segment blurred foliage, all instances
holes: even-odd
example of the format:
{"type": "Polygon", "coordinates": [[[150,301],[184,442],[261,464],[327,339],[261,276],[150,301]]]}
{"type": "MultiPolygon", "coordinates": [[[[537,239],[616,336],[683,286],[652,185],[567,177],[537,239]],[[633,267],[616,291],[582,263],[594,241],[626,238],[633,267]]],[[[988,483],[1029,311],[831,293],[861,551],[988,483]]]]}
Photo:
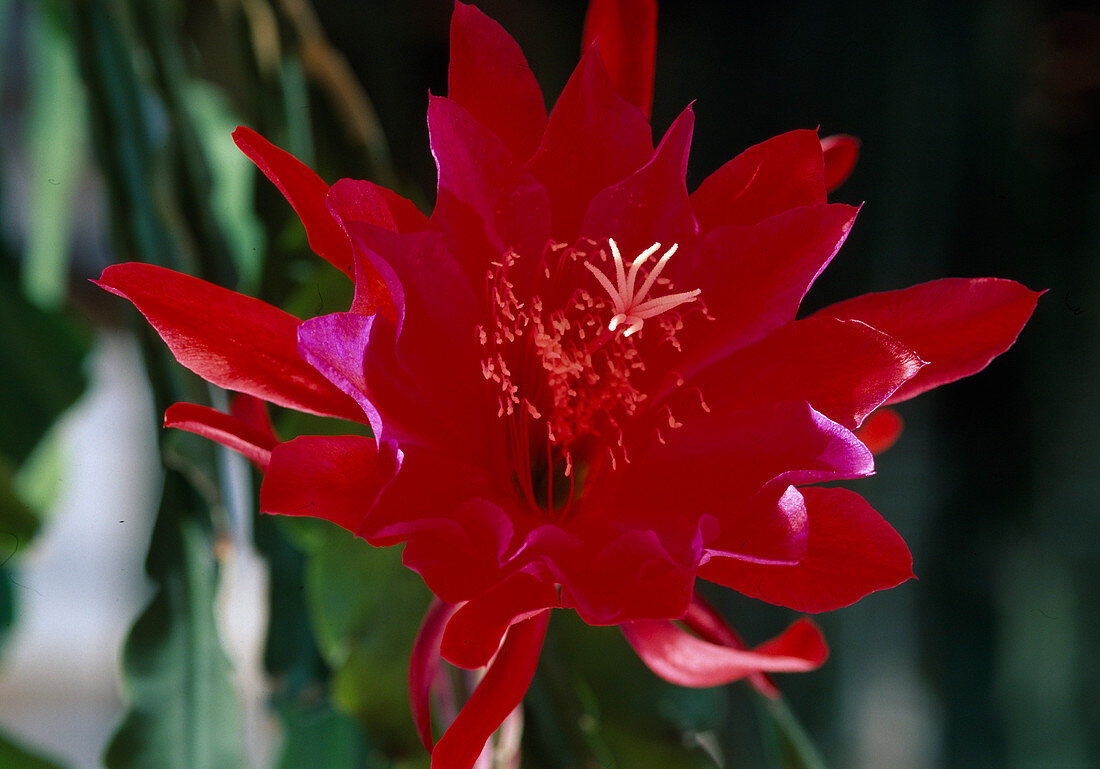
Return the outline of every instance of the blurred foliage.
{"type": "Polygon", "coordinates": [[[21,746],[11,741],[0,733],[0,765],[6,769],[64,769],[62,764],[57,763],[30,752],[21,746]]]}

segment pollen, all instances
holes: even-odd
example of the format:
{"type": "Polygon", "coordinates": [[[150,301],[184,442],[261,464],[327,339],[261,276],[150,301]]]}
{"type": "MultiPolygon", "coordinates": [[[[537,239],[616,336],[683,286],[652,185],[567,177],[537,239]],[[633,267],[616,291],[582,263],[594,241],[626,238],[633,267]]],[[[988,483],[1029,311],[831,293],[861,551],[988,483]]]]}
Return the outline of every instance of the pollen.
{"type": "Polygon", "coordinates": [[[634,258],[628,271],[615,240],[607,238],[614,264],[616,281],[614,285],[606,274],[590,262],[585,262],[584,266],[592,273],[611,298],[614,314],[608,324],[608,330],[612,332],[622,328],[624,337],[628,337],[640,330],[646,320],[659,316],[683,304],[694,300],[701,293],[700,289],[685,291],[649,298],[649,293],[657,282],[661,273],[679,246],[675,243],[663,253],[645,278],[640,287],[636,287],[641,269],[649,259],[661,249],[662,243],[655,243],[634,258]]]}

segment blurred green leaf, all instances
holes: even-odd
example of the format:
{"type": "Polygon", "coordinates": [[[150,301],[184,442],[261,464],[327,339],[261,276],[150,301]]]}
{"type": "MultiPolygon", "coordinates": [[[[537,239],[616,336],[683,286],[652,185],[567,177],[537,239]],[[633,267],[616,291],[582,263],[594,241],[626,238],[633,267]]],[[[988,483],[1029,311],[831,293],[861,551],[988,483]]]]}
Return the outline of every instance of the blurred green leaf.
{"type": "Polygon", "coordinates": [[[771,754],[772,766],[776,769],[826,769],[826,765],[813,742],[782,697],[774,700],[754,692],[753,696],[759,707],[765,739],[771,754]]]}
{"type": "Polygon", "coordinates": [[[0,564],[4,563],[27,543],[38,529],[39,519],[18,492],[16,486],[11,468],[4,459],[0,456],[0,564]]]}
{"type": "Polygon", "coordinates": [[[4,415],[4,428],[0,432],[0,453],[17,466],[24,461],[55,419],[78,398],[84,388],[82,362],[88,347],[88,338],[78,327],[61,314],[43,311],[26,300],[19,289],[12,265],[5,259],[0,259],[0,327],[5,331],[0,336],[0,359],[7,362],[5,376],[0,377],[0,410],[4,415]]]}
{"type": "Polygon", "coordinates": [[[256,175],[254,167],[232,141],[231,134],[238,124],[222,94],[209,84],[191,80],[184,86],[185,103],[206,159],[210,176],[209,207],[223,235],[240,277],[238,289],[252,295],[259,290],[263,258],[264,233],[253,207],[253,192],[256,175]]]}
{"type": "Polygon", "coordinates": [[[0,766],[4,769],[62,769],[63,765],[34,754],[14,742],[4,735],[0,733],[0,766]]]}
{"type": "Polygon", "coordinates": [[[230,678],[230,667],[220,644],[212,609],[216,584],[216,567],[208,541],[195,524],[178,521],[181,553],[179,568],[167,570],[151,603],[133,626],[124,648],[123,669],[130,710],[106,751],[104,762],[109,769],[240,769],[244,764],[238,706],[230,678]]]}
{"type": "Polygon", "coordinates": [[[162,137],[164,125],[163,107],[139,81],[132,59],[133,48],[124,38],[107,4],[101,0],[71,3],[81,73],[89,99],[94,150],[111,200],[112,228],[118,239],[119,249],[126,258],[137,259],[178,269],[184,267],[178,240],[170,234],[162,218],[165,188],[157,182],[162,173],[159,160],[154,149],[154,133],[162,137]]]}
{"type": "Polygon", "coordinates": [[[86,123],[84,95],[71,39],[63,25],[60,14],[51,12],[53,4],[30,5],[29,67],[32,79],[26,128],[31,174],[29,182],[27,236],[23,265],[23,285],[28,297],[40,307],[57,308],[65,298],[71,236],[72,204],[84,164],[86,123]]]}
{"type": "Polygon", "coordinates": [[[420,577],[402,565],[400,548],[375,548],[330,524],[326,524],[317,547],[309,553],[306,570],[306,584],[313,625],[321,651],[333,671],[332,699],[335,706],[356,716],[364,725],[372,742],[388,756],[423,755],[408,708],[407,667],[413,641],[431,597],[420,577]]]}
{"type": "Polygon", "coordinates": [[[284,730],[283,748],[276,769],[358,769],[373,769],[378,764],[368,763],[368,747],[358,723],[350,716],[336,712],[326,705],[321,705],[315,708],[305,708],[286,706],[279,708],[284,730]]]}

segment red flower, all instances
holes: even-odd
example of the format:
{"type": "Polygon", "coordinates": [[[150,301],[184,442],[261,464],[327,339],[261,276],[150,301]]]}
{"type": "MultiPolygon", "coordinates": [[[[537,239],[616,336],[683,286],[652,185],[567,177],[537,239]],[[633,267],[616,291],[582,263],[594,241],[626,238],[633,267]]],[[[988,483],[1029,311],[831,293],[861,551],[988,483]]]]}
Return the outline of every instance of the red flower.
{"type": "Polygon", "coordinates": [[[712,685],[748,675],[764,692],[773,690],[763,672],[808,670],[821,664],[827,651],[815,626],[803,619],[778,638],[750,651],[692,595],[697,576],[805,613],[835,609],[911,577],[911,558],[900,536],[855,493],[806,485],[872,473],[872,454],[853,433],[873,410],[977,371],[1013,343],[1038,295],[1011,281],[954,279],[853,299],[796,321],[800,299],[842,245],[858,210],[826,201],[827,186],[841,182],[854,163],[858,144],[846,136],[822,144],[814,131],[792,131],[755,146],[719,168],[691,195],[683,183],[694,117],[688,107],[654,149],[646,113],[651,95],[656,11],[653,2],[600,1],[590,7],[584,55],[550,114],[518,46],[494,21],[458,2],[452,21],[449,97],[429,97],[428,123],[439,176],[436,208],[427,219],[407,201],[366,181],[341,180],[330,188],[301,163],[244,127],[233,134],[238,145],[283,192],[305,223],[312,249],[356,280],[351,310],[300,321],[271,306],[195,279],[143,264],[106,269],[100,284],[132,301],[158,330],[179,361],[213,383],[289,408],[368,422],[375,438],[307,436],[283,443],[255,416],[229,416],[186,403],[171,407],[165,421],[232,446],[266,469],[260,503],[266,513],[322,516],[381,546],[405,542],[404,558],[439,598],[416,645],[411,683],[416,718],[427,746],[433,742],[427,700],[438,656],[469,669],[492,663],[484,680],[432,753],[436,766],[471,766],[489,735],[520,701],[533,672],[550,607],[573,608],[590,624],[621,624],[629,642],[658,674],[685,685],[712,685]],[[669,622],[682,617],[694,636],[669,622]]]}

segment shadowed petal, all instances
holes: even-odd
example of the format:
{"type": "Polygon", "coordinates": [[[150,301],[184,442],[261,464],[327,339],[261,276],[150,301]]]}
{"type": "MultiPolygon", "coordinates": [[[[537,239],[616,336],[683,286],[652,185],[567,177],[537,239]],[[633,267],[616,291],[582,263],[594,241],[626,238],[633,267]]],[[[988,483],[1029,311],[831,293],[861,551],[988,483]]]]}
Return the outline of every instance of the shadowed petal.
{"type": "Polygon", "coordinates": [[[896,391],[889,402],[900,402],[930,389],[980,371],[994,358],[1012,345],[1031,314],[1041,293],[1032,291],[1014,281],[990,278],[972,279],[949,278],[929,282],[906,289],[864,295],[835,304],[822,310],[817,314],[859,320],[892,336],[926,361],[928,365],[896,391]]]}
{"type": "Polygon", "coordinates": [[[849,135],[840,134],[821,138],[821,145],[824,161],[824,183],[827,190],[831,192],[840,186],[850,175],[858,160],[860,144],[858,138],[849,135]]]}
{"type": "Polygon", "coordinates": [[[553,214],[553,235],[557,240],[570,243],[575,240],[589,202],[601,190],[624,179],[651,159],[653,151],[651,129],[643,113],[616,92],[594,48],[590,48],[582,58],[551,113],[542,143],[529,164],[530,171],[543,183],[549,196],[553,214]]]}
{"type": "Polygon", "coordinates": [[[722,166],[708,177],[691,196],[691,202],[702,231],[728,225],[751,225],[790,209],[822,203],[826,200],[821,146],[816,131],[796,130],[769,139],[746,150],[722,166]]]}
{"type": "Polygon", "coordinates": [[[875,455],[883,452],[890,448],[899,438],[904,426],[903,420],[896,410],[884,407],[875,411],[867,417],[855,434],[868,448],[875,455]]]}
{"type": "Polygon", "coordinates": [[[809,518],[809,538],[806,556],[796,565],[763,565],[728,558],[714,557],[700,567],[699,576],[732,588],[746,595],[804,612],[823,612],[849,605],[871,592],[896,586],[912,577],[912,559],[904,542],[894,529],[858,495],[843,488],[802,488],[809,518]]]}
{"type": "Polygon", "coordinates": [[[829,654],[821,633],[811,621],[802,619],[792,625],[781,635],[751,650],[745,650],[709,642],[690,634],[669,621],[641,621],[623,624],[621,628],[624,636],[648,667],[656,674],[667,681],[681,686],[704,687],[723,685],[759,672],[805,672],[820,667],[829,654]]]}
{"type": "Polygon", "coordinates": [[[540,143],[547,118],[542,93],[518,45],[502,27],[473,6],[458,2],[455,6],[450,32],[450,63],[448,73],[448,97],[464,107],[474,119],[494,133],[517,161],[524,162],[532,156],[540,143]]]}
{"type": "Polygon", "coordinates": [[[651,111],[655,65],[657,9],[656,0],[590,0],[585,18],[582,50],[588,50],[593,43],[597,44],[603,61],[611,80],[620,94],[629,102],[639,108],[648,117],[651,111]]]}
{"type": "Polygon", "coordinates": [[[181,273],[148,264],[129,263],[106,268],[97,284],[131,301],[153,326],[180,363],[216,386],[245,393],[279,405],[317,414],[361,421],[363,416],[352,400],[343,395],[301,358],[297,351],[297,330],[302,321],[262,301],[220,287],[181,273]]]}
{"type": "Polygon", "coordinates": [[[410,658],[409,677],[410,708],[418,734],[427,751],[432,752],[434,744],[431,713],[431,692],[434,684],[441,671],[440,645],[446,625],[456,610],[454,606],[435,598],[429,607],[415,640],[410,658]]]}

